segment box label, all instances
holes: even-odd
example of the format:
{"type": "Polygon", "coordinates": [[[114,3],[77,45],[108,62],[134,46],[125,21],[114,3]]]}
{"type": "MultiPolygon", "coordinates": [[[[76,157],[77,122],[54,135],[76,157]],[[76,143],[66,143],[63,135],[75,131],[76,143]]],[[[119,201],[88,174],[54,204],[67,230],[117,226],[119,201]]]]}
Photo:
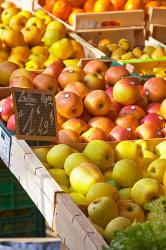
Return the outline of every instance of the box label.
{"type": "Polygon", "coordinates": [[[1,121],[0,122],[0,157],[6,165],[7,166],[9,167],[10,166],[10,162],[11,148],[11,136],[10,134],[1,121]]]}

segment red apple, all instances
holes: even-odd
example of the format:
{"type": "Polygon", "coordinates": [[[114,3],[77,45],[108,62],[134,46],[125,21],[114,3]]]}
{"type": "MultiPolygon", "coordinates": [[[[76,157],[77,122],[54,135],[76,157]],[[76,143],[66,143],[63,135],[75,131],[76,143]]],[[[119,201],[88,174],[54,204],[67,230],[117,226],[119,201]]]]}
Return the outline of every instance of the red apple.
{"type": "Polygon", "coordinates": [[[166,99],[164,99],[161,105],[160,109],[160,113],[166,120],[166,99]]]}
{"type": "Polygon", "coordinates": [[[131,140],[132,140],[136,139],[135,135],[131,128],[125,128],[121,126],[115,126],[109,134],[108,136],[110,140],[115,141],[131,140]]]}
{"type": "Polygon", "coordinates": [[[34,78],[33,83],[34,87],[37,89],[41,90],[50,91],[48,90],[54,91],[55,95],[58,91],[58,84],[57,80],[53,76],[46,74],[43,73],[38,75],[34,78]]]}
{"type": "Polygon", "coordinates": [[[18,77],[22,77],[23,76],[27,78],[32,82],[35,77],[36,77],[37,73],[33,74],[35,73],[33,72],[28,71],[23,68],[18,68],[20,69],[16,69],[12,74],[9,81],[11,81],[16,78],[18,77]]]}
{"type": "Polygon", "coordinates": [[[162,137],[162,134],[160,130],[151,122],[146,122],[148,123],[143,123],[143,124],[137,127],[136,132],[137,137],[141,139],[149,139],[158,138],[162,137]]]}
{"type": "Polygon", "coordinates": [[[64,129],[63,129],[59,131],[58,132],[58,143],[63,144],[67,144],[69,145],[74,143],[78,143],[80,142],[80,138],[79,138],[78,134],[73,131],[68,130],[64,129]]]}
{"type": "Polygon", "coordinates": [[[57,59],[54,63],[51,64],[45,69],[43,73],[46,74],[47,74],[56,78],[57,79],[62,70],[65,68],[65,64],[60,60],[57,59]]]}
{"type": "Polygon", "coordinates": [[[123,78],[125,79],[122,79],[117,82],[116,83],[113,88],[113,97],[115,101],[123,105],[126,105],[135,104],[138,99],[139,99],[140,95],[138,86],[135,82],[131,80],[126,78],[127,79],[123,78]]]}
{"type": "Polygon", "coordinates": [[[165,97],[166,99],[166,82],[163,78],[159,77],[155,77],[150,79],[144,84],[144,92],[146,96],[147,96],[149,101],[154,102],[159,102],[163,100],[165,97]]]}
{"type": "Polygon", "coordinates": [[[125,128],[131,128],[134,132],[139,124],[138,123],[138,121],[134,116],[130,115],[122,115],[120,116],[116,119],[115,124],[121,126],[125,128]]]}
{"type": "Polygon", "coordinates": [[[164,118],[160,115],[153,113],[147,115],[140,121],[140,125],[141,124],[148,122],[152,122],[158,129],[163,129],[165,124],[165,122],[164,118]]]}
{"type": "Polygon", "coordinates": [[[106,89],[106,92],[109,97],[111,101],[111,108],[113,108],[119,113],[122,107],[122,105],[114,100],[113,95],[113,87],[110,87],[106,89]]]}
{"type": "Polygon", "coordinates": [[[16,130],[15,118],[15,114],[12,114],[9,118],[7,122],[7,127],[10,131],[15,132],[16,130]]]}
{"type": "Polygon", "coordinates": [[[128,114],[133,116],[138,120],[139,120],[145,116],[145,111],[140,107],[136,105],[129,105],[124,107],[120,110],[120,111],[119,115],[126,115],[128,114]]]}
{"type": "Polygon", "coordinates": [[[86,131],[87,131],[89,127],[87,123],[84,121],[78,118],[72,118],[63,123],[62,128],[66,130],[70,130],[73,131],[79,135],[80,135],[86,131]]]}
{"type": "Polygon", "coordinates": [[[24,76],[20,76],[15,78],[14,78],[10,81],[9,86],[12,87],[27,88],[33,89],[34,88],[32,83],[29,79],[24,76]]]}
{"type": "Polygon", "coordinates": [[[157,103],[153,102],[155,103],[150,103],[146,108],[146,112],[150,114],[151,113],[156,113],[160,114],[160,111],[161,103],[157,103]]]}
{"type": "Polygon", "coordinates": [[[113,85],[118,81],[122,79],[124,77],[129,76],[130,73],[129,72],[125,67],[126,66],[113,66],[109,68],[106,73],[105,76],[106,83],[109,85],[113,85]]]}
{"type": "Polygon", "coordinates": [[[84,103],[85,107],[88,112],[89,113],[95,116],[102,116],[106,115],[109,111],[111,107],[111,102],[108,96],[105,91],[101,90],[95,90],[91,92],[85,97],[84,103]]]}
{"type": "Polygon", "coordinates": [[[71,71],[71,70],[79,73],[80,74],[82,79],[84,78],[85,74],[85,73],[82,67],[81,67],[77,65],[71,65],[73,64],[69,65],[65,68],[64,67],[63,72],[66,71],[71,71]]]}
{"type": "Polygon", "coordinates": [[[80,73],[76,71],[72,70],[64,70],[59,74],[58,81],[60,89],[64,90],[63,89],[70,83],[77,82],[82,82],[83,79],[80,73]]]}
{"type": "Polygon", "coordinates": [[[7,122],[7,121],[12,114],[13,112],[13,102],[11,98],[9,97],[0,101],[0,116],[3,121],[7,122]]]}
{"type": "Polygon", "coordinates": [[[64,89],[64,91],[68,91],[72,92],[76,94],[82,99],[84,99],[89,92],[89,91],[88,87],[84,84],[80,82],[73,82],[75,83],[71,83],[67,84],[67,85],[64,89]]]}
{"type": "Polygon", "coordinates": [[[139,91],[140,92],[140,96],[137,101],[136,104],[144,109],[148,104],[148,100],[147,96],[144,95],[144,90],[143,85],[138,85],[139,91]]]}
{"type": "Polygon", "coordinates": [[[107,67],[104,62],[100,61],[102,60],[95,59],[90,61],[84,66],[84,71],[86,74],[93,73],[102,73],[104,75],[106,72],[108,68],[107,67]]]}
{"type": "Polygon", "coordinates": [[[61,91],[56,95],[56,107],[58,114],[67,119],[70,119],[74,117],[80,117],[83,112],[83,103],[80,97],[74,93],[71,92],[61,91]]]}
{"type": "Polygon", "coordinates": [[[93,116],[89,114],[85,108],[85,106],[82,114],[80,117],[80,119],[85,120],[83,121],[88,122],[92,117],[93,116]]]}
{"type": "Polygon", "coordinates": [[[103,117],[99,116],[101,117],[95,117],[91,119],[88,123],[89,126],[92,127],[96,127],[102,129],[105,133],[107,136],[113,128],[114,127],[114,123],[108,118],[107,117],[103,117]]]}
{"type": "Polygon", "coordinates": [[[104,90],[106,86],[105,80],[103,75],[100,73],[88,73],[90,74],[86,74],[84,78],[84,82],[89,89],[92,90],[100,89],[104,90]]]}
{"type": "Polygon", "coordinates": [[[99,129],[101,128],[91,127],[93,128],[90,128],[80,136],[81,142],[89,142],[95,140],[102,140],[107,141],[108,139],[106,135],[103,130],[99,129]]]}

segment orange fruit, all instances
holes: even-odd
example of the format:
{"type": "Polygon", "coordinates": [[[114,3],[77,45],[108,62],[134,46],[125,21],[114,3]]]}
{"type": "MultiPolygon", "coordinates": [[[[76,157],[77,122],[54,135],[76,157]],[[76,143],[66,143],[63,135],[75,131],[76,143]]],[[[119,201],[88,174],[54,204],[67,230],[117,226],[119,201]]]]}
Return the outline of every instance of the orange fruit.
{"type": "Polygon", "coordinates": [[[87,0],[68,0],[69,3],[74,7],[81,8],[86,1],[87,0]]]}
{"type": "Polygon", "coordinates": [[[45,3],[44,7],[46,10],[51,12],[53,7],[53,5],[54,5],[56,0],[46,0],[45,3]]]}
{"type": "Polygon", "coordinates": [[[97,0],[94,5],[93,12],[97,13],[99,12],[103,12],[110,11],[113,7],[113,6],[110,0],[97,0]]]}
{"type": "Polygon", "coordinates": [[[70,14],[68,18],[68,22],[72,27],[74,20],[74,18],[77,13],[84,13],[84,10],[79,8],[77,8],[73,9],[73,10],[70,14]]]}
{"type": "Polygon", "coordinates": [[[145,14],[148,14],[150,6],[151,7],[160,7],[160,3],[157,1],[152,1],[148,2],[145,6],[145,14]]]}
{"type": "Polygon", "coordinates": [[[125,5],[124,8],[126,10],[135,10],[143,8],[142,7],[142,1],[140,0],[128,0],[125,5]]]}
{"type": "Polygon", "coordinates": [[[84,7],[85,12],[93,12],[93,8],[96,1],[97,0],[87,0],[85,3],[83,9],[84,7]]]}
{"type": "Polygon", "coordinates": [[[66,0],[57,0],[53,6],[52,11],[53,14],[57,17],[65,21],[68,19],[70,12],[71,14],[72,8],[72,7],[70,3],[66,0]]]}
{"type": "Polygon", "coordinates": [[[122,10],[126,2],[126,0],[111,0],[112,3],[115,10],[122,10]]]}

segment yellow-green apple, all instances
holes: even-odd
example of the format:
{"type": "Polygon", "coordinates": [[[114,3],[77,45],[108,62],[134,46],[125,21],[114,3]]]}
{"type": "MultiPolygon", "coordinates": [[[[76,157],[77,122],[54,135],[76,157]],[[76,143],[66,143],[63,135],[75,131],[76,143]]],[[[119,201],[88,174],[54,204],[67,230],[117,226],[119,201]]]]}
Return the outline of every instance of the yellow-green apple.
{"type": "Polygon", "coordinates": [[[9,7],[3,10],[2,14],[1,15],[1,19],[4,24],[9,24],[10,19],[14,16],[17,15],[17,14],[20,10],[17,8],[12,6],[10,7],[9,7]]]}
{"type": "Polygon", "coordinates": [[[107,180],[106,183],[107,183],[113,187],[117,190],[119,190],[121,187],[117,184],[115,180],[111,179],[107,180]]]}
{"type": "Polygon", "coordinates": [[[82,163],[87,162],[89,161],[90,163],[89,159],[82,153],[74,153],[70,155],[66,158],[66,159],[64,163],[64,168],[67,175],[69,176],[72,170],[76,167],[82,163]]]}
{"type": "Polygon", "coordinates": [[[32,27],[24,27],[21,32],[22,32],[24,39],[24,40],[26,43],[27,44],[30,46],[35,46],[40,44],[41,42],[41,38],[42,34],[40,29],[35,26],[30,26],[32,27]]]}
{"type": "Polygon", "coordinates": [[[89,204],[88,208],[88,212],[89,216],[92,221],[93,222],[98,225],[104,228],[105,228],[110,221],[115,218],[119,215],[117,206],[115,202],[112,198],[108,197],[102,197],[89,204]]]}
{"type": "Polygon", "coordinates": [[[142,172],[138,164],[132,160],[130,159],[124,159],[117,162],[116,163],[113,168],[112,175],[113,181],[114,179],[117,183],[119,185],[122,187],[132,187],[136,182],[142,178],[142,172]]]}
{"type": "Polygon", "coordinates": [[[136,105],[129,105],[125,106],[120,110],[119,115],[128,115],[126,114],[134,116],[137,120],[139,120],[145,116],[145,111],[140,107],[136,105]]]}
{"type": "Polygon", "coordinates": [[[69,155],[73,153],[73,152],[72,148],[67,145],[63,144],[59,144],[54,146],[48,151],[47,156],[47,161],[50,165],[51,166],[55,168],[64,168],[64,163],[66,159],[69,155]]]}
{"type": "Polygon", "coordinates": [[[140,163],[140,166],[144,169],[146,170],[151,163],[152,162],[158,158],[157,155],[150,151],[145,149],[142,150],[143,153],[143,157],[140,163]]]}
{"type": "Polygon", "coordinates": [[[118,192],[120,200],[131,200],[131,194],[132,188],[123,188],[118,191],[118,192]]]}
{"type": "Polygon", "coordinates": [[[151,122],[147,122],[145,123],[144,123],[137,127],[135,132],[136,132],[137,137],[141,139],[145,139],[160,138],[162,137],[162,135],[161,131],[157,128],[155,124],[151,122]]]}
{"type": "Polygon", "coordinates": [[[77,133],[73,131],[65,129],[62,129],[58,131],[58,143],[64,144],[71,145],[74,143],[79,143],[81,142],[79,137],[77,133]]]}
{"type": "Polygon", "coordinates": [[[28,28],[34,26],[36,26],[40,31],[41,29],[42,34],[45,30],[46,26],[43,21],[39,18],[35,16],[33,16],[29,19],[28,20],[26,23],[26,26],[24,27],[28,28]]]}
{"type": "Polygon", "coordinates": [[[11,81],[10,79],[9,85],[10,87],[14,87],[27,88],[33,89],[33,85],[31,81],[27,78],[24,76],[19,76],[15,78],[14,77],[11,81]]]}
{"type": "Polygon", "coordinates": [[[64,24],[58,21],[58,20],[54,20],[50,22],[47,26],[46,30],[59,30],[64,33],[63,34],[65,37],[67,33],[67,30],[64,24]]]}
{"type": "Polygon", "coordinates": [[[165,156],[166,152],[166,142],[164,139],[164,141],[156,145],[155,149],[154,150],[158,157],[160,157],[165,156]]]}
{"type": "Polygon", "coordinates": [[[90,142],[94,140],[100,140],[107,141],[108,139],[107,135],[106,135],[102,129],[95,127],[91,127],[93,128],[90,128],[80,136],[81,142],[85,142],[86,143],[90,142]]]}
{"type": "Polygon", "coordinates": [[[105,240],[110,244],[111,242],[115,237],[117,232],[120,231],[127,229],[132,223],[130,219],[129,219],[125,217],[119,216],[115,218],[109,222],[105,230],[104,235],[105,240]]]}
{"type": "Polygon", "coordinates": [[[140,122],[140,124],[144,123],[151,122],[159,129],[163,129],[165,124],[165,120],[164,119],[161,115],[153,113],[149,113],[151,114],[147,114],[140,122]]]}
{"type": "Polygon", "coordinates": [[[100,182],[104,182],[104,177],[101,172],[99,168],[95,165],[89,162],[85,162],[83,163],[82,163],[73,169],[70,174],[70,181],[71,185],[77,192],[82,194],[85,195],[95,183],[100,182]]]}
{"type": "Polygon", "coordinates": [[[64,170],[62,169],[50,169],[48,170],[51,175],[59,185],[63,185],[69,188],[70,186],[69,179],[64,170]]]}
{"type": "Polygon", "coordinates": [[[79,193],[75,193],[73,192],[69,194],[69,195],[74,202],[79,205],[82,204],[86,205],[84,204],[86,204],[86,200],[85,196],[79,193]]]}
{"type": "Polygon", "coordinates": [[[67,71],[62,71],[59,75],[58,80],[59,86],[62,90],[63,89],[69,84],[75,82],[81,82],[83,80],[79,72],[73,70],[69,70],[67,71]]]}
{"type": "Polygon", "coordinates": [[[99,89],[104,90],[106,86],[105,80],[103,74],[101,73],[89,73],[87,74],[86,74],[84,78],[84,82],[89,89],[91,90],[95,90],[99,89]]]}
{"type": "Polygon", "coordinates": [[[105,171],[103,173],[105,180],[107,181],[112,179],[112,167],[109,168],[105,171]]]}
{"type": "Polygon", "coordinates": [[[93,223],[93,225],[99,234],[104,238],[104,229],[98,225],[93,223]]]}
{"type": "Polygon", "coordinates": [[[81,115],[83,112],[83,103],[80,97],[75,94],[75,93],[64,91],[60,91],[56,96],[56,104],[57,112],[62,116],[67,119],[71,119],[72,118],[81,116],[81,115]]]}
{"type": "Polygon", "coordinates": [[[129,200],[120,200],[118,203],[118,205],[119,215],[127,218],[131,220],[131,221],[144,222],[144,220],[145,218],[143,209],[137,204],[129,200]]]}
{"type": "Polygon", "coordinates": [[[129,71],[123,66],[112,66],[114,67],[110,67],[107,71],[105,75],[105,79],[107,84],[109,85],[113,85],[120,80],[125,77],[129,76],[129,71]]]}
{"type": "Polygon", "coordinates": [[[53,43],[51,47],[49,48],[49,52],[58,59],[65,60],[69,58],[73,55],[74,49],[73,51],[73,46],[71,40],[67,38],[64,38],[59,41],[53,43]]]}
{"type": "Polygon", "coordinates": [[[9,27],[6,29],[5,29],[2,35],[2,39],[4,44],[9,47],[11,48],[14,47],[18,46],[25,45],[24,37],[23,36],[21,32],[20,31],[16,31],[9,27]]]}
{"type": "Polygon", "coordinates": [[[82,120],[78,118],[72,118],[63,123],[62,128],[65,129],[70,130],[75,132],[79,135],[83,134],[84,132],[88,130],[88,124],[86,123],[82,120]]]}
{"type": "Polygon", "coordinates": [[[134,116],[130,115],[121,115],[115,120],[115,124],[121,126],[125,128],[131,128],[133,132],[134,131],[135,131],[139,124],[138,121],[134,116]]]}
{"type": "Polygon", "coordinates": [[[65,64],[60,60],[57,59],[45,69],[43,73],[46,74],[50,75],[56,78],[57,79],[62,70],[65,68],[65,64]]]}
{"type": "Polygon", "coordinates": [[[149,113],[147,114],[154,113],[160,114],[160,111],[161,103],[156,102],[152,102],[154,103],[150,103],[146,108],[146,112],[149,113]]]}
{"type": "Polygon", "coordinates": [[[39,159],[42,163],[47,163],[47,154],[49,150],[50,149],[46,147],[42,147],[40,148],[34,148],[33,151],[35,154],[39,159]]]}
{"type": "Polygon", "coordinates": [[[142,150],[141,146],[131,141],[123,141],[119,143],[118,143],[116,147],[115,148],[115,153],[116,161],[118,161],[124,159],[130,159],[136,162],[140,162],[142,160],[143,156],[142,150]]]}
{"type": "Polygon", "coordinates": [[[102,73],[104,75],[106,72],[108,68],[107,67],[105,63],[100,60],[96,59],[92,59],[94,60],[89,60],[91,61],[87,62],[83,69],[84,70],[86,74],[93,73],[102,73]]]}
{"type": "Polygon", "coordinates": [[[9,26],[14,30],[17,31],[21,31],[24,27],[28,19],[25,17],[21,15],[16,15],[12,17],[9,22],[9,26]]]}
{"type": "Polygon", "coordinates": [[[109,168],[113,166],[114,160],[114,152],[112,146],[108,144],[108,143],[101,140],[95,140],[90,142],[89,142],[85,148],[83,152],[88,158],[91,162],[98,166],[102,172],[103,172],[109,168]]]}
{"type": "Polygon", "coordinates": [[[67,84],[65,88],[64,87],[64,91],[68,91],[72,92],[76,94],[83,100],[89,92],[89,91],[88,87],[84,84],[80,82],[75,82],[67,84]]]}
{"type": "Polygon", "coordinates": [[[43,42],[45,46],[50,47],[53,43],[58,41],[62,39],[63,37],[64,39],[64,34],[59,30],[45,30],[47,31],[43,34],[45,35],[43,36],[41,41],[43,42]]]}
{"type": "Polygon", "coordinates": [[[7,127],[10,131],[15,132],[16,130],[15,116],[15,114],[13,114],[8,118],[7,123],[7,127]]]}
{"type": "Polygon", "coordinates": [[[108,96],[104,90],[94,90],[89,93],[88,94],[85,98],[84,103],[86,110],[91,114],[95,116],[102,116],[106,115],[109,111],[111,107],[111,102],[108,96]]]}
{"type": "Polygon", "coordinates": [[[115,126],[108,135],[109,140],[116,141],[130,140],[134,140],[136,138],[134,132],[131,128],[125,128],[121,126],[115,126]]]}
{"type": "Polygon", "coordinates": [[[166,99],[164,99],[161,105],[160,110],[161,115],[165,118],[163,119],[166,119],[166,99]]]}
{"type": "Polygon", "coordinates": [[[151,102],[159,102],[163,100],[165,97],[166,99],[166,80],[165,82],[164,78],[159,77],[156,77],[152,78],[145,82],[144,87],[144,94],[149,98],[147,99],[151,102]]]}
{"type": "Polygon", "coordinates": [[[89,204],[93,202],[97,199],[103,197],[109,197],[111,198],[115,201],[119,200],[118,199],[118,191],[113,187],[109,184],[107,183],[95,183],[90,189],[87,193],[86,196],[87,203],[89,204]]]}
{"type": "Polygon", "coordinates": [[[119,103],[124,105],[128,105],[135,104],[138,99],[140,95],[138,85],[133,81],[128,78],[125,78],[120,80],[114,85],[113,92],[113,97],[115,101],[119,103]]]}
{"type": "Polygon", "coordinates": [[[54,77],[47,74],[42,73],[42,74],[37,75],[33,80],[33,84],[36,89],[48,91],[50,90],[54,91],[55,95],[58,91],[58,83],[56,79],[54,77]]]}
{"type": "Polygon", "coordinates": [[[156,199],[162,195],[164,195],[163,189],[158,181],[152,178],[144,178],[136,182],[132,188],[131,197],[134,202],[143,207],[145,204],[150,202],[154,199],[156,199]]]}
{"type": "Polygon", "coordinates": [[[11,98],[9,97],[0,101],[0,116],[3,121],[7,122],[7,121],[9,118],[13,113],[13,102],[11,98]]]}
{"type": "Polygon", "coordinates": [[[152,162],[150,164],[147,169],[147,176],[153,178],[157,180],[161,183],[163,182],[163,178],[166,170],[166,159],[157,159],[152,162]]]}
{"type": "Polygon", "coordinates": [[[108,118],[107,117],[97,116],[99,117],[95,117],[90,120],[89,119],[88,125],[91,127],[95,127],[99,128],[104,131],[104,132],[107,136],[113,128],[114,126],[113,122],[108,118]]]}

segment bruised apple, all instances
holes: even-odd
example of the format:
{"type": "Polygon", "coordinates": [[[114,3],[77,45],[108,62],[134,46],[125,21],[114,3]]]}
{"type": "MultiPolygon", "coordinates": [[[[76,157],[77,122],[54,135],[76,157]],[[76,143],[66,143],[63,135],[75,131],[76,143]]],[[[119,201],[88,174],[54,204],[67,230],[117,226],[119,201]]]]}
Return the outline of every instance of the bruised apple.
{"type": "Polygon", "coordinates": [[[89,91],[88,87],[84,84],[80,82],[75,82],[71,83],[67,84],[67,85],[64,89],[64,91],[68,91],[72,92],[76,94],[82,99],[84,99],[89,92],[89,91]]]}
{"type": "Polygon", "coordinates": [[[86,123],[82,120],[78,118],[72,118],[63,123],[62,127],[64,128],[62,129],[65,129],[73,131],[79,135],[83,134],[84,132],[88,130],[88,128],[89,128],[87,123],[86,123]]]}
{"type": "Polygon", "coordinates": [[[102,129],[95,127],[91,127],[93,128],[90,128],[80,136],[82,142],[89,142],[95,140],[101,140],[106,141],[108,140],[107,136],[102,129]]]}
{"type": "Polygon", "coordinates": [[[145,116],[145,111],[140,107],[136,105],[127,105],[129,106],[125,106],[120,110],[119,115],[130,115],[134,116],[137,120],[139,120],[145,116]]]}
{"type": "Polygon", "coordinates": [[[59,74],[58,81],[60,89],[64,90],[63,89],[67,86],[67,84],[75,82],[82,82],[83,79],[80,73],[76,71],[72,70],[64,70],[59,74]]]}
{"type": "Polygon", "coordinates": [[[144,123],[137,127],[136,131],[135,131],[138,138],[143,139],[149,139],[156,138],[160,138],[162,135],[161,131],[156,127],[156,125],[151,122],[147,122],[145,123],[144,123]]]}
{"type": "Polygon", "coordinates": [[[101,116],[106,115],[109,111],[111,106],[111,102],[108,96],[104,90],[95,90],[91,92],[85,97],[84,103],[86,110],[91,114],[95,116],[101,116]]]}
{"type": "Polygon", "coordinates": [[[121,126],[118,126],[118,125],[114,127],[111,131],[108,136],[109,140],[116,141],[128,140],[132,140],[136,139],[135,135],[131,128],[125,128],[121,126]]]}
{"type": "Polygon", "coordinates": [[[109,68],[106,73],[105,76],[106,83],[109,85],[113,85],[118,81],[122,79],[124,77],[129,76],[129,73],[127,69],[123,66],[113,66],[109,68]]]}
{"type": "Polygon", "coordinates": [[[84,66],[84,68],[83,69],[86,74],[93,73],[102,73],[104,75],[106,72],[108,68],[107,67],[104,62],[100,61],[102,60],[95,59],[90,61],[84,66]]]}
{"type": "Polygon", "coordinates": [[[166,82],[163,78],[157,77],[156,77],[149,79],[144,85],[144,92],[146,96],[147,96],[149,101],[154,102],[159,102],[163,100],[165,97],[166,99],[166,82]]]}
{"type": "Polygon", "coordinates": [[[67,119],[70,119],[74,117],[78,117],[82,114],[83,110],[83,103],[80,97],[75,94],[75,93],[63,91],[60,91],[56,96],[56,104],[57,112],[62,116],[67,119]]]}
{"type": "Polygon", "coordinates": [[[92,127],[96,127],[101,129],[106,133],[104,134],[108,135],[114,126],[114,124],[109,118],[100,116],[99,117],[95,117],[91,119],[88,123],[89,126],[92,127]]]}
{"type": "Polygon", "coordinates": [[[33,83],[33,84],[36,89],[48,91],[50,90],[54,91],[55,95],[58,91],[58,83],[56,79],[52,76],[45,73],[43,73],[38,75],[34,78],[33,83]]]}

